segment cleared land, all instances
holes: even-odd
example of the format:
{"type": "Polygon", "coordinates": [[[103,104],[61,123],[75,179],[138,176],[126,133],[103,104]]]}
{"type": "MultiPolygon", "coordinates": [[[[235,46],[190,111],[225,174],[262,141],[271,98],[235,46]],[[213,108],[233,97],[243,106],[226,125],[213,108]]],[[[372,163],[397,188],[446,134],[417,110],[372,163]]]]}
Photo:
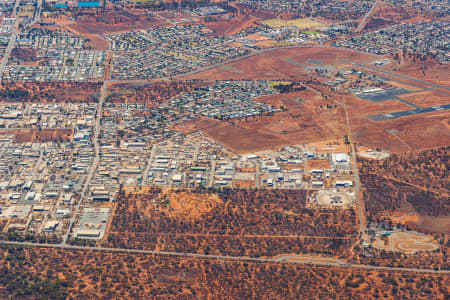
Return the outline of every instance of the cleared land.
{"type": "Polygon", "coordinates": [[[0,129],[0,135],[14,135],[14,143],[40,143],[52,141],[58,142],[67,141],[71,141],[73,137],[73,129],[0,129]]]}
{"type": "Polygon", "coordinates": [[[369,62],[378,58],[377,56],[345,49],[339,49],[315,47],[300,47],[294,48],[275,50],[247,58],[242,59],[235,62],[207,70],[199,73],[186,76],[184,79],[224,80],[291,80],[306,74],[305,67],[311,67],[315,65],[308,64],[312,60],[321,61],[322,65],[332,65],[337,68],[338,67],[351,66],[349,62],[369,62]]]}
{"type": "Polygon", "coordinates": [[[241,17],[237,16],[227,20],[219,20],[212,22],[208,22],[204,23],[205,26],[212,30],[214,34],[219,35],[232,35],[237,33],[250,27],[255,25],[257,18],[250,16],[245,15],[241,17]]]}
{"type": "Polygon", "coordinates": [[[352,202],[348,194],[343,192],[328,192],[324,191],[326,192],[318,192],[317,197],[316,195],[318,205],[321,206],[332,208],[333,207],[350,207],[352,203],[352,202]]]}
{"type": "MultiPolygon", "coordinates": [[[[417,61],[406,62],[399,67],[395,66],[394,72],[399,74],[408,76],[422,80],[450,87],[450,80],[448,75],[450,72],[450,68],[448,64],[440,64],[436,62],[430,61],[421,61],[417,60],[417,61]]],[[[385,69],[390,69],[391,72],[393,67],[391,66],[383,68],[385,69]]]]}
{"type": "Polygon", "coordinates": [[[372,121],[366,118],[351,119],[352,135],[352,140],[356,142],[374,149],[378,148],[390,152],[396,153],[434,148],[444,146],[450,144],[450,130],[449,117],[450,113],[446,111],[407,116],[396,119],[377,122],[372,121]]]}
{"type": "Polygon", "coordinates": [[[332,139],[345,136],[345,126],[343,110],[314,92],[307,90],[303,90],[290,93],[266,96],[256,99],[256,101],[276,106],[284,110],[271,116],[260,116],[226,122],[224,121],[204,119],[195,122],[189,127],[201,130],[211,137],[217,140],[234,151],[244,153],[276,148],[283,145],[308,143],[332,139]],[[298,101],[299,97],[308,101],[298,101]]]}
{"type": "Polygon", "coordinates": [[[399,95],[398,97],[416,105],[424,107],[434,106],[441,105],[450,104],[450,91],[448,95],[443,95],[443,94],[430,91],[424,91],[422,92],[412,93],[403,95],[399,95]]]}
{"type": "Polygon", "coordinates": [[[272,19],[260,21],[258,22],[262,24],[270,27],[277,28],[290,26],[299,28],[300,29],[304,29],[315,28],[320,27],[325,25],[321,23],[308,18],[301,18],[297,19],[288,20],[278,19],[272,19]]]}
{"type": "Polygon", "coordinates": [[[75,21],[73,21],[66,19],[57,19],[56,22],[60,25],[80,35],[98,35],[108,33],[144,29],[152,28],[166,24],[162,19],[146,15],[133,14],[132,12],[118,10],[120,11],[106,11],[102,13],[93,15],[85,15],[75,21]]]}
{"type": "Polygon", "coordinates": [[[396,232],[384,238],[386,240],[379,238],[374,242],[374,247],[385,250],[390,251],[396,251],[401,252],[407,254],[413,254],[417,252],[424,251],[431,251],[439,249],[439,245],[434,240],[432,236],[417,233],[409,232],[396,232]]]}

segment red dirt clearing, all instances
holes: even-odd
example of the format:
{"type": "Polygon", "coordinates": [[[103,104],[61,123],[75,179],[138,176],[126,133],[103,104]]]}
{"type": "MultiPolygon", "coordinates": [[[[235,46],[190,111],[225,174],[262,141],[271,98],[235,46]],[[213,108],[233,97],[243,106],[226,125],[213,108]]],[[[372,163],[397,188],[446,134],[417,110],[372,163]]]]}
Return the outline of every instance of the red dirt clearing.
{"type": "Polygon", "coordinates": [[[351,62],[368,62],[380,57],[351,50],[341,49],[314,47],[297,47],[299,48],[280,49],[271,51],[244,59],[188,76],[182,79],[230,80],[288,80],[305,74],[304,66],[307,63],[308,59],[321,60],[323,64],[333,64],[339,67],[350,65],[351,62]]]}
{"type": "Polygon", "coordinates": [[[426,107],[440,105],[450,104],[450,96],[446,96],[441,94],[430,91],[425,91],[423,92],[413,93],[397,96],[400,98],[417,105],[419,106],[426,107]]]}
{"type": "Polygon", "coordinates": [[[73,129],[67,128],[69,129],[44,129],[40,130],[36,129],[16,129],[12,130],[4,129],[0,129],[0,135],[14,135],[14,142],[17,143],[42,142],[54,141],[58,142],[59,141],[68,141],[72,140],[73,134],[73,129]]]}
{"type": "Polygon", "coordinates": [[[272,95],[258,98],[254,101],[266,103],[279,107],[283,107],[284,111],[276,113],[271,116],[262,116],[245,118],[228,122],[215,120],[203,120],[188,124],[186,128],[202,130],[212,138],[217,140],[234,151],[242,153],[252,152],[275,148],[286,145],[309,143],[345,136],[345,125],[343,109],[332,104],[332,102],[324,99],[319,95],[308,90],[286,94],[272,95]],[[306,102],[299,102],[298,98],[306,99],[306,102]]]}
{"type": "Polygon", "coordinates": [[[427,149],[444,146],[450,144],[450,112],[445,111],[436,112],[403,117],[393,120],[389,120],[377,122],[364,118],[356,119],[351,119],[352,135],[353,141],[370,147],[373,149],[379,148],[391,152],[406,152],[406,151],[427,149]]]}
{"type": "Polygon", "coordinates": [[[229,20],[220,20],[213,22],[209,22],[205,23],[205,26],[212,30],[216,35],[232,35],[237,33],[247,28],[255,25],[254,22],[258,19],[254,17],[245,16],[242,18],[233,18],[229,20]]]}

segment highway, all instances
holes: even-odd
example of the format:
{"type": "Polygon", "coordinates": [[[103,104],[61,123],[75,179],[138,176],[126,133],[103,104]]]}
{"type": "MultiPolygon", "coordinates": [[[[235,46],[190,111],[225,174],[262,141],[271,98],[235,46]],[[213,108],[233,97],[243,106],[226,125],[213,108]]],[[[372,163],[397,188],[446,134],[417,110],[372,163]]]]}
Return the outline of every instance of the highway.
{"type": "Polygon", "coordinates": [[[2,77],[4,72],[13,48],[14,48],[15,43],[17,36],[19,23],[19,18],[17,18],[17,9],[20,3],[20,0],[16,0],[14,5],[13,12],[11,17],[16,18],[14,27],[10,37],[10,39],[4,55],[1,60],[0,65],[0,78],[2,77]]]}
{"type": "Polygon", "coordinates": [[[387,267],[359,264],[345,263],[347,262],[331,257],[314,257],[306,256],[298,257],[286,256],[278,258],[259,258],[221,255],[213,255],[165,251],[158,251],[133,249],[98,247],[78,246],[63,244],[39,244],[27,242],[21,242],[1,241],[0,243],[8,245],[13,245],[30,247],[51,248],[74,250],[111,252],[126,253],[133,253],[155,255],[205,259],[236,261],[244,261],[262,263],[283,263],[309,265],[328,267],[338,267],[368,270],[378,270],[389,271],[438,274],[450,274],[450,270],[439,270],[412,268],[387,267]]]}

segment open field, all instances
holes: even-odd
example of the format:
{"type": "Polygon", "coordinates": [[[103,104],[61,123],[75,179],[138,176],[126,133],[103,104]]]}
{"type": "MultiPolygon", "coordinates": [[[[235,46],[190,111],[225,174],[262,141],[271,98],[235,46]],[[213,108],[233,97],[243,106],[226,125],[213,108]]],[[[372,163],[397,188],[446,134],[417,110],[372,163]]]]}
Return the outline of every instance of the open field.
{"type": "Polygon", "coordinates": [[[238,128],[226,122],[215,120],[200,120],[193,123],[195,130],[201,130],[209,136],[223,144],[234,151],[243,153],[271,149],[281,146],[288,143],[288,141],[269,133],[256,131],[246,128],[238,128]]]}
{"type": "Polygon", "coordinates": [[[308,167],[309,171],[315,169],[329,169],[331,165],[329,160],[325,160],[315,159],[313,160],[309,160],[308,163],[308,167]]]}
{"type": "Polygon", "coordinates": [[[308,18],[300,18],[298,19],[287,20],[281,19],[272,19],[260,21],[258,22],[262,24],[270,27],[277,28],[290,26],[295,27],[301,29],[307,29],[321,27],[325,25],[321,23],[308,18]]]}
{"type": "Polygon", "coordinates": [[[417,252],[424,251],[431,251],[439,249],[439,245],[435,242],[432,236],[417,233],[409,232],[395,232],[386,237],[385,241],[381,238],[377,239],[374,244],[374,247],[385,250],[390,251],[396,251],[401,252],[407,254],[413,254],[417,252]]]}
{"type": "Polygon", "coordinates": [[[449,111],[438,111],[425,114],[402,117],[397,119],[375,122],[364,118],[352,119],[351,122],[353,141],[374,149],[378,148],[390,152],[405,152],[413,150],[420,150],[434,148],[444,146],[450,144],[450,136],[449,111]]]}
{"type": "Polygon", "coordinates": [[[166,24],[160,18],[149,16],[136,14],[129,11],[106,11],[106,12],[92,16],[86,16],[82,17],[76,21],[66,24],[72,30],[81,34],[103,34],[107,33],[152,28],[166,24]]]}
{"type": "MultiPolygon", "coordinates": [[[[183,79],[225,80],[240,80],[291,80],[305,75],[307,72],[304,68],[315,66],[309,63],[314,60],[320,61],[322,65],[330,65],[334,68],[350,66],[350,62],[369,62],[374,60],[378,57],[372,55],[344,49],[340,49],[313,47],[301,47],[297,48],[283,49],[270,51],[265,53],[236,61],[225,65],[187,76],[183,79]]],[[[272,41],[267,42],[272,43],[272,41]]]]}
{"type": "MultiPolygon", "coordinates": [[[[399,67],[395,66],[394,72],[399,74],[408,76],[416,78],[422,80],[450,87],[450,80],[448,75],[450,71],[450,67],[446,64],[441,64],[431,61],[423,61],[418,60],[415,62],[407,62],[399,67]]],[[[386,67],[383,69],[388,69],[393,67],[386,67]]]]}
{"type": "Polygon", "coordinates": [[[58,142],[67,141],[71,141],[73,136],[73,129],[20,129],[0,129],[0,135],[14,135],[14,143],[39,143],[53,141],[58,142]]]}
{"type": "Polygon", "coordinates": [[[103,39],[96,35],[92,34],[85,34],[84,37],[86,37],[87,40],[86,47],[95,50],[107,50],[109,49],[109,45],[107,41],[103,39]]]}
{"type": "Polygon", "coordinates": [[[211,137],[237,152],[244,153],[276,148],[284,145],[316,142],[345,136],[344,118],[342,109],[334,105],[320,96],[308,90],[303,90],[290,93],[266,96],[257,99],[257,101],[275,106],[286,110],[270,116],[255,117],[227,122],[223,121],[203,119],[195,122],[193,127],[204,132],[211,137]],[[299,102],[299,98],[308,100],[299,102]]]}
{"type": "Polygon", "coordinates": [[[443,95],[439,93],[437,93],[430,91],[423,91],[425,92],[409,93],[411,94],[399,95],[398,97],[419,106],[425,107],[441,105],[450,104],[450,91],[448,95],[448,96],[443,95]]]}
{"type": "Polygon", "coordinates": [[[204,23],[205,26],[213,31],[214,34],[219,35],[232,35],[237,33],[250,27],[255,25],[255,21],[259,19],[252,16],[246,15],[242,16],[237,16],[227,20],[220,19],[213,22],[208,22],[204,23]]]}
{"type": "Polygon", "coordinates": [[[366,119],[367,116],[390,113],[409,110],[413,108],[413,107],[407,104],[396,99],[382,101],[378,102],[374,102],[367,100],[361,99],[353,95],[346,95],[344,96],[336,95],[336,99],[346,104],[348,112],[352,119],[362,118],[366,119]]]}
{"type": "Polygon", "coordinates": [[[439,217],[435,217],[424,215],[420,215],[418,219],[415,223],[419,228],[421,228],[426,231],[431,232],[439,232],[444,233],[448,235],[450,235],[450,216],[439,217]]]}
{"type": "Polygon", "coordinates": [[[273,57],[269,57],[261,55],[251,57],[242,59],[235,62],[184,77],[181,79],[192,79],[215,80],[290,80],[292,76],[299,73],[303,74],[303,67],[294,65],[287,62],[283,62],[273,57]]]}
{"type": "Polygon", "coordinates": [[[309,144],[309,146],[314,146],[318,152],[333,153],[345,153],[350,152],[350,148],[348,144],[345,144],[345,143],[344,139],[330,139],[332,140],[327,140],[316,142],[309,144]]]}
{"type": "Polygon", "coordinates": [[[320,61],[322,65],[332,65],[336,68],[346,66],[350,63],[359,62],[367,62],[381,57],[365,53],[344,49],[329,48],[315,47],[299,47],[301,48],[280,49],[269,52],[266,54],[275,57],[276,57],[283,61],[289,61],[294,64],[302,64],[309,65],[309,61],[320,61]]]}

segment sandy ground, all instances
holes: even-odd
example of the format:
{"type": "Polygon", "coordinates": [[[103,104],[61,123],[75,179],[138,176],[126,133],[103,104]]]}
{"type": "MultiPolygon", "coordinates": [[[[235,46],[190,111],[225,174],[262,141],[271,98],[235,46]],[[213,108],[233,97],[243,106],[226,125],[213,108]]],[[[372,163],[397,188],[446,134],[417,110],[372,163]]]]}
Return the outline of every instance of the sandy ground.
{"type": "Polygon", "coordinates": [[[350,152],[350,148],[349,145],[344,143],[344,139],[333,139],[329,140],[321,141],[309,144],[306,146],[315,147],[318,152],[333,153],[345,153],[350,152]]]}
{"type": "Polygon", "coordinates": [[[399,95],[398,97],[416,105],[423,107],[428,107],[432,106],[450,104],[450,92],[448,92],[448,96],[438,93],[430,91],[425,91],[421,92],[411,93],[403,95],[399,95]]]}
{"type": "Polygon", "coordinates": [[[434,112],[403,117],[397,119],[378,122],[371,121],[365,118],[352,119],[351,122],[353,141],[373,149],[379,148],[388,152],[403,152],[427,149],[444,146],[450,144],[450,112],[446,111],[434,112]]]}
{"type": "Polygon", "coordinates": [[[317,195],[317,204],[321,206],[332,207],[330,208],[339,207],[350,207],[352,203],[352,201],[349,195],[349,194],[342,192],[329,192],[323,191],[325,192],[319,192],[317,195]]]}
{"type": "Polygon", "coordinates": [[[430,236],[418,233],[408,232],[396,232],[398,233],[393,233],[387,237],[387,243],[384,242],[381,237],[377,239],[374,243],[374,247],[377,248],[397,252],[401,252],[407,254],[413,254],[420,251],[431,251],[435,250],[439,248],[438,244],[435,242],[432,236],[430,236]]]}
{"type": "Polygon", "coordinates": [[[16,129],[12,130],[6,129],[0,129],[0,135],[14,135],[14,142],[19,143],[39,142],[56,141],[68,141],[72,140],[73,134],[73,129],[67,128],[69,129],[44,129],[40,130],[36,129],[16,129]]]}

